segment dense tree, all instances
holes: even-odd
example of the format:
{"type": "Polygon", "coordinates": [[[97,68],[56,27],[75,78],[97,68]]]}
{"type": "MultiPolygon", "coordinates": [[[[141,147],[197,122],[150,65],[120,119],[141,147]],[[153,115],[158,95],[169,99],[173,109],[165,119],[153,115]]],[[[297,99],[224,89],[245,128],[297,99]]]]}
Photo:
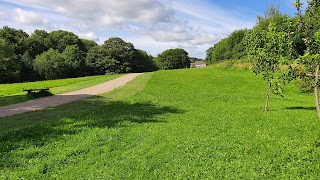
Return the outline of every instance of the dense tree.
{"type": "Polygon", "coordinates": [[[134,57],[134,59],[132,63],[132,72],[148,72],[157,70],[157,67],[155,63],[154,58],[150,55],[148,55],[145,51],[137,49],[135,52],[134,57]]]}
{"type": "Polygon", "coordinates": [[[86,53],[92,48],[98,45],[95,41],[85,39],[81,39],[82,43],[83,43],[84,47],[83,51],[86,53]]]}
{"type": "Polygon", "coordinates": [[[65,68],[66,66],[68,70],[66,73],[66,77],[77,77],[85,75],[85,71],[84,73],[85,67],[85,53],[81,50],[79,49],[78,45],[70,45],[69,47],[68,45],[62,53],[62,55],[65,59],[65,68]]]}
{"type": "Polygon", "coordinates": [[[218,62],[223,60],[236,59],[240,59],[246,56],[245,45],[243,40],[248,30],[247,29],[243,29],[241,30],[237,30],[232,33],[226,38],[223,39],[212,47],[211,47],[207,50],[206,59],[205,59],[207,63],[213,63],[218,62]]]}
{"type": "Polygon", "coordinates": [[[62,30],[57,30],[59,31],[53,31],[49,33],[48,38],[48,44],[49,48],[51,48],[60,51],[58,52],[63,52],[66,47],[70,45],[78,45],[81,50],[85,51],[85,48],[83,43],[79,38],[78,36],[71,32],[66,31],[62,30]]]}
{"type": "Polygon", "coordinates": [[[34,61],[34,68],[40,75],[46,79],[54,79],[63,78],[67,77],[68,71],[68,69],[65,62],[66,62],[65,58],[58,50],[50,49],[49,50],[45,52],[40,55],[38,55],[34,61]]]}
{"type": "Polygon", "coordinates": [[[12,47],[16,55],[21,54],[23,55],[28,49],[29,47],[29,40],[28,42],[29,35],[23,31],[21,30],[17,30],[13,28],[8,28],[10,27],[6,26],[2,28],[4,29],[0,29],[0,38],[2,38],[6,40],[12,47]]]}
{"type": "Polygon", "coordinates": [[[188,54],[185,50],[180,48],[175,48],[177,49],[171,49],[167,50],[160,54],[158,56],[156,59],[157,64],[160,69],[174,69],[189,68],[190,66],[190,60],[188,56],[188,54]]]}
{"type": "Polygon", "coordinates": [[[5,40],[1,38],[0,39],[0,83],[16,82],[20,77],[20,73],[21,67],[19,63],[17,63],[14,53],[14,50],[10,44],[5,40]]]}
{"type": "Polygon", "coordinates": [[[125,42],[125,41],[120,38],[111,38],[107,40],[106,40],[102,46],[105,58],[104,62],[107,63],[105,67],[106,67],[106,72],[109,73],[127,73],[132,71],[132,62],[134,61],[134,57],[135,49],[132,43],[125,42]]]}
{"type": "Polygon", "coordinates": [[[42,30],[35,30],[31,36],[29,42],[29,53],[32,59],[33,59],[38,55],[39,55],[44,52],[48,50],[49,48],[49,41],[48,37],[49,35],[46,31],[42,30]]]}
{"type": "Polygon", "coordinates": [[[87,71],[89,74],[100,75],[102,75],[106,73],[107,67],[104,66],[106,65],[105,58],[105,54],[102,47],[97,45],[97,46],[92,47],[88,52],[86,58],[86,67],[88,68],[87,71]]]}

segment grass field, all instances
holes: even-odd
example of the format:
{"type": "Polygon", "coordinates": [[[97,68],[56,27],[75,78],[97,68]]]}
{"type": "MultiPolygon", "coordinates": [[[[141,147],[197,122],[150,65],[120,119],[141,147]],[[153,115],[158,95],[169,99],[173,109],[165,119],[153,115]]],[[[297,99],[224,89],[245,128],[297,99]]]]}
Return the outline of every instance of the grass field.
{"type": "Polygon", "coordinates": [[[68,92],[77,90],[95,85],[102,83],[109,80],[114,79],[121,75],[105,75],[103,76],[93,76],[76,78],[56,80],[40,81],[36,82],[32,82],[12,84],[0,84],[0,106],[3,106],[20,102],[26,101],[32,99],[36,97],[35,95],[27,95],[27,93],[22,91],[24,89],[50,88],[50,94],[56,94],[68,92]]]}
{"type": "Polygon", "coordinates": [[[260,78],[245,70],[213,68],[166,71],[143,74],[123,87],[101,96],[76,102],[59,107],[0,119],[0,179],[16,179],[20,178],[33,179],[188,179],[320,179],[320,122],[315,111],[312,94],[300,94],[293,84],[289,87],[284,99],[272,97],[270,101],[270,112],[264,112],[264,84],[260,78]]]}

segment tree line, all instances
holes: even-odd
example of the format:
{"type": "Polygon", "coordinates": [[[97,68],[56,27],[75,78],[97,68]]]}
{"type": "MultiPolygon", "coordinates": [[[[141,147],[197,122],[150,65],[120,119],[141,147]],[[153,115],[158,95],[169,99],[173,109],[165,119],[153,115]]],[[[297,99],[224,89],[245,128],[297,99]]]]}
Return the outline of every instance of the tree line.
{"type": "Polygon", "coordinates": [[[266,86],[266,103],[265,110],[268,111],[269,98],[271,94],[280,95],[281,97],[285,86],[291,81],[297,78],[301,78],[305,87],[313,88],[319,117],[320,119],[320,109],[318,93],[319,86],[320,68],[320,0],[310,0],[305,11],[303,13],[301,0],[296,0],[294,5],[297,10],[296,16],[292,17],[279,12],[278,7],[271,6],[266,13],[264,17],[258,17],[256,24],[252,29],[237,30],[227,37],[207,50],[206,62],[210,63],[214,63],[225,60],[234,59],[246,59],[250,64],[253,72],[262,76],[266,86]]]}
{"type": "Polygon", "coordinates": [[[12,83],[51,79],[71,78],[75,77],[107,74],[112,73],[151,72],[160,69],[173,69],[186,68],[190,67],[190,60],[186,51],[180,48],[167,50],[155,57],[148,55],[145,51],[135,48],[133,44],[125,41],[118,37],[114,37],[107,40],[101,45],[91,40],[83,39],[71,32],[60,30],[49,32],[42,30],[36,30],[30,35],[23,31],[5,26],[0,31],[0,83],[12,83]]]}
{"type": "MultiPolygon", "coordinates": [[[[205,59],[207,63],[211,64],[226,60],[231,60],[229,59],[238,60],[246,59],[248,53],[246,47],[246,36],[257,30],[261,31],[267,31],[270,23],[274,23],[277,32],[283,32],[287,33],[289,32],[294,33],[292,37],[292,43],[294,56],[296,59],[299,55],[303,55],[307,47],[304,43],[304,38],[302,34],[297,33],[299,25],[301,20],[298,16],[292,17],[286,14],[279,12],[279,6],[277,7],[272,6],[266,11],[264,16],[258,16],[257,21],[253,29],[243,29],[237,30],[233,32],[227,37],[223,39],[208,49],[207,50],[205,59]]],[[[313,3],[318,3],[318,0],[314,0],[309,2],[306,12],[302,15],[301,15],[303,19],[308,20],[312,25],[312,31],[319,29],[320,24],[316,16],[311,16],[309,12],[311,7],[313,3]]],[[[318,12],[314,14],[320,14],[318,12]]]]}

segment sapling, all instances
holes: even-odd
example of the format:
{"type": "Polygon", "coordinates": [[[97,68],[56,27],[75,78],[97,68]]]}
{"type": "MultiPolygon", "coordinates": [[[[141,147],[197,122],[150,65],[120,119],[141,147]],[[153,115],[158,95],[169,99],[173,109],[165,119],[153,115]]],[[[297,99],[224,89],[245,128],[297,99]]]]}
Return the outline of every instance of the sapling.
{"type": "Polygon", "coordinates": [[[278,30],[276,25],[272,20],[268,26],[267,30],[263,30],[259,28],[259,26],[254,27],[246,36],[246,48],[252,69],[255,74],[260,74],[265,82],[266,88],[266,100],[265,111],[269,111],[269,101],[271,93],[276,95],[283,96],[283,91],[284,87],[290,80],[287,68],[280,68],[284,65],[291,65],[290,56],[291,47],[290,38],[290,34],[283,31],[278,30]]]}

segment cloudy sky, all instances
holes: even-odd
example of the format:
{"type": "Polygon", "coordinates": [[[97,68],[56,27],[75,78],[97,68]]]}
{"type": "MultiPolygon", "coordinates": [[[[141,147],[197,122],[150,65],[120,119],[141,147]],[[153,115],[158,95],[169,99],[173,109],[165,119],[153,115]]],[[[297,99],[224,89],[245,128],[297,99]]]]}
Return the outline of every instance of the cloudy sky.
{"type": "Polygon", "coordinates": [[[206,50],[215,43],[237,29],[246,28],[250,28],[255,24],[257,15],[262,16],[271,4],[277,5],[280,4],[280,10],[290,15],[294,15],[295,11],[292,5],[295,0],[0,0],[0,27],[7,26],[23,30],[30,34],[36,29],[43,29],[48,31],[48,32],[61,29],[73,32],[80,37],[93,40],[101,44],[107,39],[111,37],[119,37],[129,42],[133,43],[135,47],[146,51],[155,56],[165,50],[171,48],[183,48],[188,51],[190,57],[204,58],[206,50]]]}

